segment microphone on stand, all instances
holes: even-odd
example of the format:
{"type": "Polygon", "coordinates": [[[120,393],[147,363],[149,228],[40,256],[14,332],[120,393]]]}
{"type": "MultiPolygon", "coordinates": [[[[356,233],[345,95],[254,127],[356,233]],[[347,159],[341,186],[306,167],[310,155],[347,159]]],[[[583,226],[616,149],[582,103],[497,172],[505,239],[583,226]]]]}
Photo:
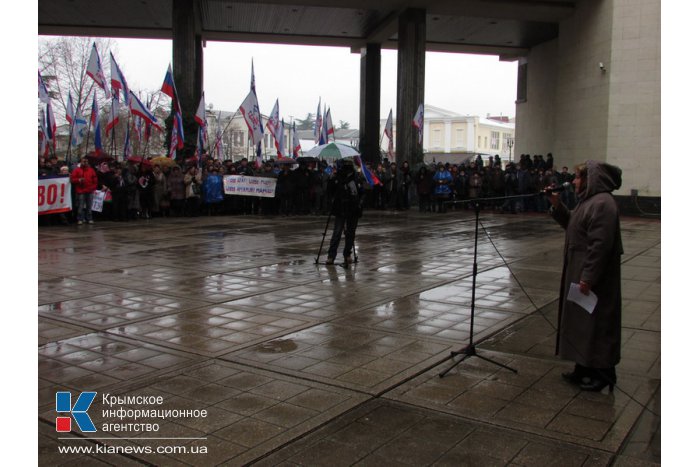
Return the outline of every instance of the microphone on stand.
{"type": "Polygon", "coordinates": [[[562,185],[555,187],[546,188],[540,193],[548,195],[552,193],[558,193],[566,190],[571,186],[571,182],[564,182],[562,185]]]}

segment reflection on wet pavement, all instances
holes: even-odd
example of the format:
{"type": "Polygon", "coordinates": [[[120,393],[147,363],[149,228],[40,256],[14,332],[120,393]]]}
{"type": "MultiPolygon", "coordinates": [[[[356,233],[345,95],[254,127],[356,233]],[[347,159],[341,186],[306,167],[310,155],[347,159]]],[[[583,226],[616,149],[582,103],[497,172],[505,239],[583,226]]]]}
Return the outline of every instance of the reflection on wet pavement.
{"type": "MultiPolygon", "coordinates": [[[[553,356],[563,233],[546,216],[484,214],[480,232],[475,295],[474,337],[483,355],[518,369],[515,375],[479,358],[466,359],[442,379],[437,375],[450,364],[449,353],[468,343],[471,324],[474,225],[469,213],[385,215],[369,211],[359,224],[356,248],[360,261],[348,269],[314,263],[326,217],[214,217],[163,219],[128,224],[98,223],[88,229],[50,227],[39,230],[39,365],[40,461],[126,464],[137,461],[161,465],[331,464],[502,465],[607,465],[613,461],[640,464],[660,462],[660,223],[637,219],[623,219],[623,356],[614,393],[584,394],[559,377],[571,365],[553,356]],[[160,420],[163,436],[206,437],[186,444],[210,447],[205,458],[190,453],[104,457],[56,454],[56,446],[77,442],[58,438],[53,428],[55,393],[61,391],[162,396],[167,408],[208,409],[209,417],[160,420]]],[[[134,446],[153,445],[144,431],[104,434],[134,446]]],[[[97,422],[110,422],[102,417],[99,402],[94,413],[97,422]]]]}

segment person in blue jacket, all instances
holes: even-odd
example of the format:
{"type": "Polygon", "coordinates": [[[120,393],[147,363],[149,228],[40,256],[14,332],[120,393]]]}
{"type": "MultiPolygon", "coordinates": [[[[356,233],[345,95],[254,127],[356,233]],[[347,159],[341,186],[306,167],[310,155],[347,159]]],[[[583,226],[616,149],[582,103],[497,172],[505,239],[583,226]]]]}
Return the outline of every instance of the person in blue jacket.
{"type": "Polygon", "coordinates": [[[445,168],[444,164],[440,163],[438,166],[438,170],[433,177],[434,183],[434,194],[437,204],[438,212],[446,212],[444,202],[450,198],[452,191],[451,185],[453,180],[452,176],[445,168]]]}

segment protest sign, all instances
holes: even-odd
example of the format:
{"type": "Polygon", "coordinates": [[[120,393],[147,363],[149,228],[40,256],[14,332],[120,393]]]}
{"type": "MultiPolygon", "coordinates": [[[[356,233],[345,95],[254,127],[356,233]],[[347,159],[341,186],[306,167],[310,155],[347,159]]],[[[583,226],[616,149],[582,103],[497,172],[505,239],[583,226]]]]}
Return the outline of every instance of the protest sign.
{"type": "Polygon", "coordinates": [[[275,197],[276,182],[278,181],[274,178],[258,177],[254,177],[238,175],[228,175],[224,177],[224,194],[235,195],[265,197],[275,197]]]}

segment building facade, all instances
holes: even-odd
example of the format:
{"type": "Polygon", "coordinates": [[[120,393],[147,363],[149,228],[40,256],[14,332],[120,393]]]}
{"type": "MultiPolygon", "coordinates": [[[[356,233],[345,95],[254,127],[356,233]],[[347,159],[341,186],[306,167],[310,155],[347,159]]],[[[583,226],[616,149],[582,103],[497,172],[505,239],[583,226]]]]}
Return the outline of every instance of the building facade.
{"type": "MultiPolygon", "coordinates": [[[[424,153],[424,162],[443,162],[460,163],[471,159],[479,154],[483,157],[499,155],[502,160],[514,159],[513,151],[515,135],[515,123],[508,117],[491,118],[472,115],[465,115],[430,105],[425,105],[422,149],[424,153]]],[[[382,149],[388,152],[388,138],[382,137],[382,149]]],[[[381,121],[382,132],[386,125],[386,118],[381,121]]],[[[394,141],[397,133],[394,129],[394,141]]]]}

